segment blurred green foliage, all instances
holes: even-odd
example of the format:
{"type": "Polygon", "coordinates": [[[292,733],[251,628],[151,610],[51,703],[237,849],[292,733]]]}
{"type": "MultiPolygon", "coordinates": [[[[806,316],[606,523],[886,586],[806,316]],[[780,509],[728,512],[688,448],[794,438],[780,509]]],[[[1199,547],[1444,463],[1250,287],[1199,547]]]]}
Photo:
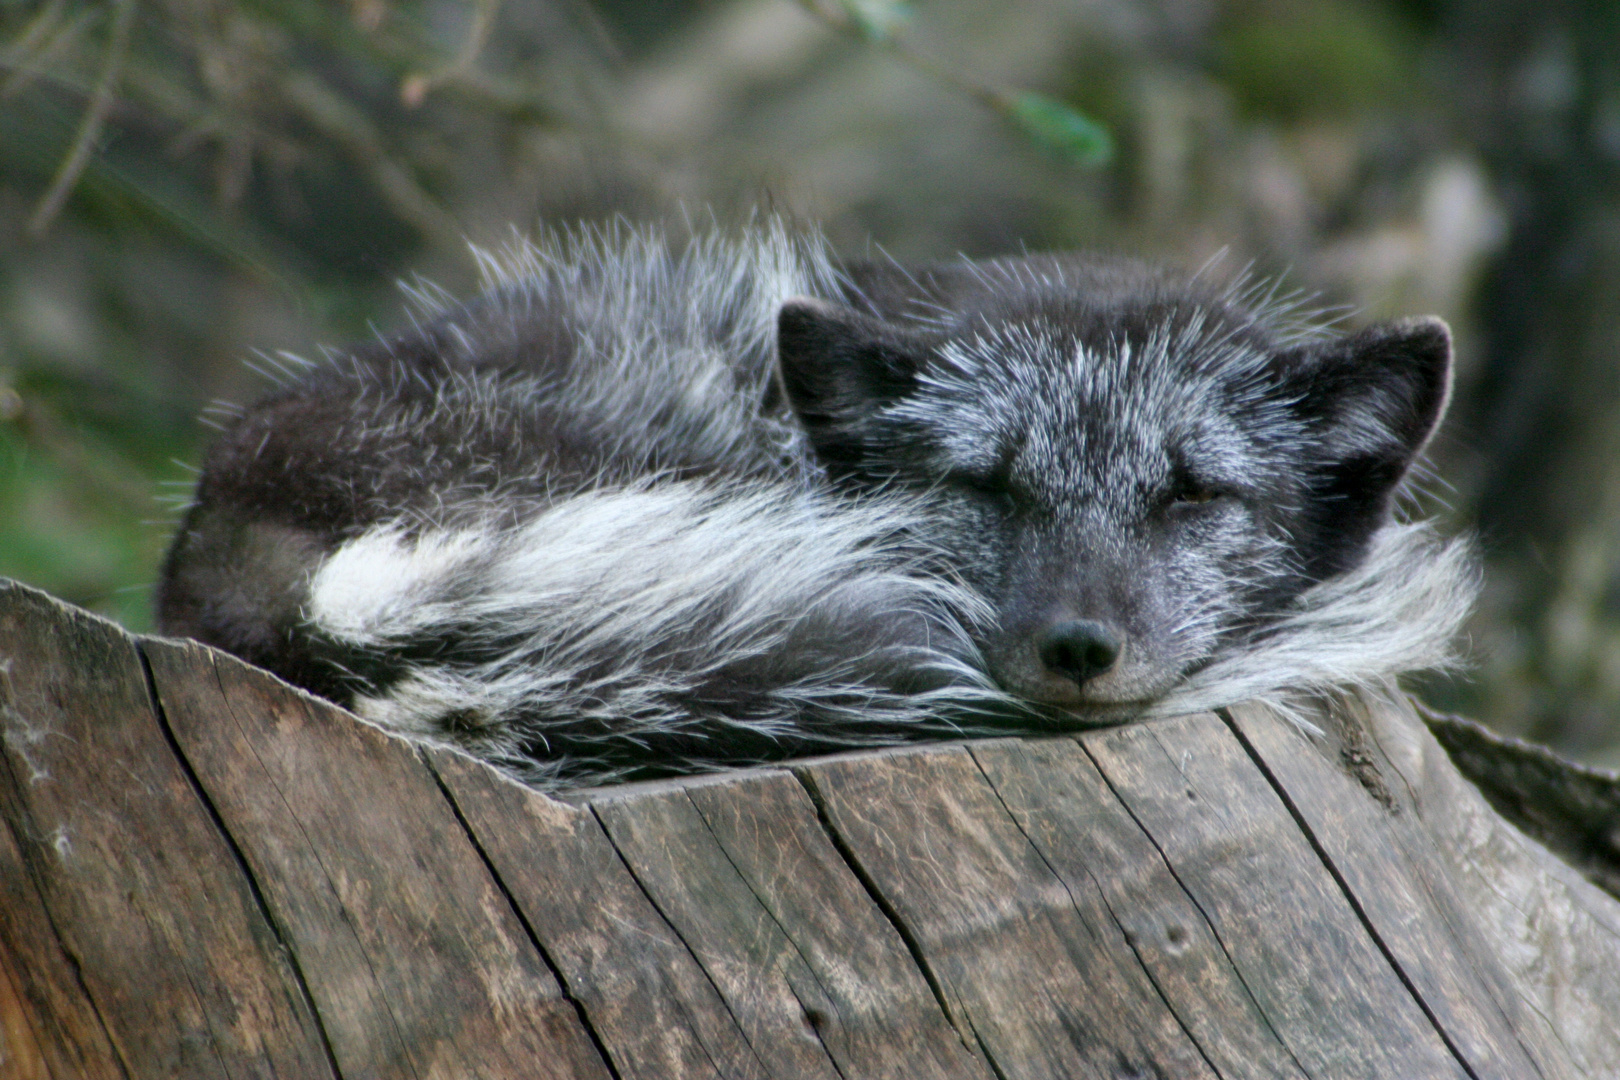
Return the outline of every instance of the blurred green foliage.
{"type": "Polygon", "coordinates": [[[229,0],[0,3],[0,236],[0,392],[13,404],[0,428],[0,569],[143,629],[150,625],[148,587],[171,524],[153,497],[169,484],[182,496],[186,473],[173,462],[197,459],[196,413],[207,404],[210,374],[225,391],[253,390],[233,369],[244,358],[241,328],[220,324],[241,306],[232,293],[251,292],[300,328],[288,345],[357,338],[391,292],[388,282],[433,249],[463,261],[463,231],[455,208],[516,133],[557,126],[547,91],[521,76],[523,50],[512,51],[499,71],[471,61],[484,53],[495,4],[460,5],[459,51],[445,50],[444,5],[229,0]]]}
{"type": "Polygon", "coordinates": [[[1005,106],[1012,120],[1034,141],[1066,159],[1082,165],[1094,166],[1107,164],[1113,157],[1113,141],[1105,127],[1069,106],[1040,94],[1026,91],[1009,96],[1005,106]]]}
{"type": "Polygon", "coordinates": [[[1395,9],[1343,0],[1259,0],[1233,7],[1215,41],[1216,68],[1247,115],[1290,123],[1312,117],[1344,117],[1368,109],[1398,105],[1419,87],[1415,69],[1418,59],[1414,35],[1395,9]]]}

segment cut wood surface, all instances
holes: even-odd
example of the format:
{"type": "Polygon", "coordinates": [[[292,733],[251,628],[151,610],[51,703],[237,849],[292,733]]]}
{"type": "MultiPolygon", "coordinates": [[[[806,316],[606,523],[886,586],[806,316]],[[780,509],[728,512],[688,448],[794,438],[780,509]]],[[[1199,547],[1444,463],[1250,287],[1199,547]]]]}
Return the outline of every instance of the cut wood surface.
{"type": "Polygon", "coordinates": [[[1502,819],[1460,776],[1404,699],[1363,696],[1311,714],[1319,737],[1259,706],[1053,738],[920,746],[547,798],[458,753],[409,744],[218,652],[193,644],[140,638],[21,586],[0,583],[0,1077],[230,1077],[933,1078],[1620,1078],[1620,903],[1502,819]]]}

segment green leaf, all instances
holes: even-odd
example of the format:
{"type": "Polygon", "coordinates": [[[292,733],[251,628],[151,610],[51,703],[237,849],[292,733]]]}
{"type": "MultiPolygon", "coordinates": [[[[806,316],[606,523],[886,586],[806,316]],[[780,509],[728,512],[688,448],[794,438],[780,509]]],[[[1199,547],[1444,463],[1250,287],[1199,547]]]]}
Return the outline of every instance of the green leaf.
{"type": "Polygon", "coordinates": [[[1114,144],[1108,130],[1095,121],[1063,103],[1034,92],[1027,91],[997,96],[994,103],[1006,117],[1028,137],[1045,148],[1079,165],[1094,167],[1105,165],[1113,158],[1114,144]]]}
{"type": "Polygon", "coordinates": [[[910,17],[909,5],[903,0],[838,0],[839,6],[852,25],[867,42],[880,43],[889,41],[893,35],[910,17]]]}

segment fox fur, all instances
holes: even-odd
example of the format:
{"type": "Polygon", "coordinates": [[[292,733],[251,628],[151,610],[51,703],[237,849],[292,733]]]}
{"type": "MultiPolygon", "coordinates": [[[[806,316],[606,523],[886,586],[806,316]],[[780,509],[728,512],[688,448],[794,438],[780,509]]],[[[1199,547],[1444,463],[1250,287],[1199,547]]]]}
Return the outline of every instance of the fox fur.
{"type": "Polygon", "coordinates": [[[1411,320],[1342,336],[1238,290],[1121,259],[1070,254],[919,267],[836,260],[819,237],[769,221],[676,244],[656,229],[577,230],[483,257],[486,290],[466,305],[424,294],[416,330],[312,366],[235,421],[212,449],[163,571],[157,606],[163,630],[216,644],[402,734],[463,747],[542,788],[579,786],[910,740],[1060,730],[1378,682],[1404,670],[1443,664],[1477,587],[1468,544],[1393,514],[1396,495],[1443,413],[1450,380],[1450,338],[1439,320],[1411,320]]]}

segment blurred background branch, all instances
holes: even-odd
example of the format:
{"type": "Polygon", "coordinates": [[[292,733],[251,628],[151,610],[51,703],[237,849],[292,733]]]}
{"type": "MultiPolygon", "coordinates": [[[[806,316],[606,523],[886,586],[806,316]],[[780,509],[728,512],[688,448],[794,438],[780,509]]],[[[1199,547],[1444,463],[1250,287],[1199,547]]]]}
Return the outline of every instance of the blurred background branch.
{"type": "Polygon", "coordinates": [[[1036,144],[1081,166],[1105,166],[1113,155],[1113,144],[1105,127],[1066,104],[1029,90],[1012,90],[979,82],[960,73],[956,67],[906,45],[899,32],[910,16],[910,6],[897,0],[800,0],[805,9],[835,29],[885,49],[926,76],[994,110],[1036,144]]]}
{"type": "Polygon", "coordinates": [[[1426,687],[1440,702],[1592,760],[1620,765],[1620,49],[1620,3],[1604,0],[1024,0],[666,0],[0,0],[0,570],[147,629],[150,583],[213,416],[266,391],[252,351],[308,355],[403,325],[405,306],[394,282],[421,278],[463,294],[477,283],[466,243],[502,244],[517,230],[618,213],[680,221],[694,213],[733,218],[761,204],[823,224],[841,249],[860,254],[873,242],[905,260],[1101,244],[1196,267],[1223,250],[1230,273],[1251,266],[1355,321],[1434,311],[1453,321],[1461,351],[1453,419],[1435,449],[1429,497],[1461,527],[1478,522],[1490,553],[1488,594],[1474,627],[1475,679],[1426,687]]]}

